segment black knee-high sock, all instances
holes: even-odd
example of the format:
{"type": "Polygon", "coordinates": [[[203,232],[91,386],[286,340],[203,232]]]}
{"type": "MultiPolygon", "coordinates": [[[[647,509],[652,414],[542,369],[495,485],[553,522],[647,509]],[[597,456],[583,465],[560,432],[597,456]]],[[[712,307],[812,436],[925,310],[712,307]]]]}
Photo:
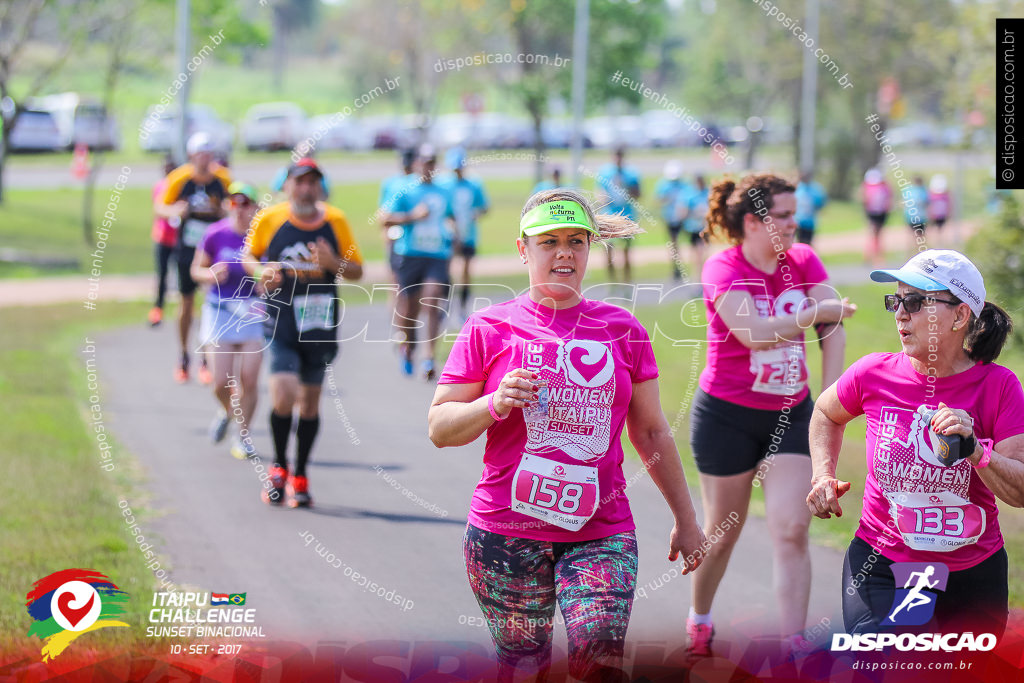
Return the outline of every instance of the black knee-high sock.
{"type": "Polygon", "coordinates": [[[465,309],[470,295],[470,288],[468,284],[461,288],[460,297],[460,302],[463,309],[465,309]]]}
{"type": "Polygon", "coordinates": [[[275,457],[274,464],[282,467],[287,468],[287,461],[286,450],[289,436],[292,424],[292,414],[280,415],[272,411],[270,415],[270,425],[275,451],[275,457]]]}
{"type": "Polygon", "coordinates": [[[320,421],[319,416],[311,418],[299,418],[296,431],[297,439],[297,457],[295,471],[295,476],[306,476],[305,468],[312,448],[313,443],[318,432],[320,421]]]}

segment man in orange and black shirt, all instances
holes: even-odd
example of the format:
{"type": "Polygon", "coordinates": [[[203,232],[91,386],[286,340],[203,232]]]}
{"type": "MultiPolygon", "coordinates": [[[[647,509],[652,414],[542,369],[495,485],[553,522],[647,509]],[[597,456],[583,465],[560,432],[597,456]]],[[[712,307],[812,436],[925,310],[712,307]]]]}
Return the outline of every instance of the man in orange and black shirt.
{"type": "MultiPolygon", "coordinates": [[[[223,203],[232,180],[226,169],[213,161],[213,146],[207,134],[199,132],[192,135],[186,143],[190,161],[169,173],[161,205],[157,205],[157,213],[179,228],[175,253],[181,302],[179,313],[179,333],[181,356],[175,375],[176,381],[185,382],[189,376],[188,339],[193,319],[194,295],[197,285],[191,276],[190,270],[196,248],[209,226],[224,216],[223,203]]],[[[203,383],[210,383],[209,373],[204,358],[199,377],[203,383]]]]}
{"type": "Polygon", "coordinates": [[[270,471],[271,490],[263,490],[264,502],[279,504],[287,488],[287,502],[292,508],[311,504],[305,467],[319,426],[319,400],[326,369],[338,351],[337,330],[339,319],[335,281],[339,278],[354,280],[362,276],[362,257],[343,211],[321,201],[323,173],[312,159],[304,158],[289,168],[284,188],[289,200],[266,210],[254,223],[243,260],[244,267],[260,281],[268,293],[265,332],[269,339],[271,411],[270,422],[276,460],[270,471]],[[296,431],[297,453],[295,470],[289,477],[286,450],[295,407],[300,412],[296,431]]]}

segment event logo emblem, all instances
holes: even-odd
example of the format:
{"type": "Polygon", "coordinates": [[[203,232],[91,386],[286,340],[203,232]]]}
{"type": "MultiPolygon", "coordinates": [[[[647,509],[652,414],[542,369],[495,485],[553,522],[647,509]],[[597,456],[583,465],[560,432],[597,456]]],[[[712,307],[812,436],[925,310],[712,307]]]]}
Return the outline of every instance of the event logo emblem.
{"type": "Polygon", "coordinates": [[[890,613],[886,619],[882,621],[882,626],[914,626],[923,625],[933,617],[937,596],[936,591],[945,591],[949,573],[948,567],[942,563],[893,563],[891,567],[897,587],[890,613]]]}
{"type": "Polygon", "coordinates": [[[559,349],[559,362],[564,363],[567,377],[572,383],[586,387],[600,387],[608,382],[614,370],[614,363],[609,348],[600,342],[585,340],[575,340],[567,343],[559,349]]]}
{"type": "Polygon", "coordinates": [[[69,644],[82,634],[107,627],[129,627],[127,623],[112,618],[123,613],[128,595],[101,573],[87,569],[68,569],[53,573],[35,582],[32,589],[26,596],[27,611],[34,621],[28,632],[29,637],[33,635],[45,640],[41,651],[43,661],[52,660],[63,652],[69,644]]]}

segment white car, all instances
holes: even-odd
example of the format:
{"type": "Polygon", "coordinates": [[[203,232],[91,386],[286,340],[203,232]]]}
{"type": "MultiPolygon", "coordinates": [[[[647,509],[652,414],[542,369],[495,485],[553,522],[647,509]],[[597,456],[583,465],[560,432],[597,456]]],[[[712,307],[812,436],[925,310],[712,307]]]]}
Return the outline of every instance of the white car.
{"type": "Polygon", "coordinates": [[[58,128],[61,140],[61,147],[70,150],[80,143],[97,150],[114,150],[120,146],[120,134],[115,120],[99,100],[72,92],[68,92],[32,99],[31,108],[50,112],[58,128]]]}
{"type": "Polygon", "coordinates": [[[308,126],[306,113],[296,104],[284,102],[258,104],[249,109],[241,124],[241,140],[247,150],[268,150],[291,149],[306,138],[308,126]]]}
{"type": "Polygon", "coordinates": [[[353,117],[342,117],[337,114],[326,114],[312,117],[307,123],[305,136],[299,145],[304,147],[307,143],[312,150],[325,150],[338,149],[363,151],[372,149],[373,143],[372,134],[365,128],[360,120],[353,117]]]}
{"type": "MultiPolygon", "coordinates": [[[[177,136],[180,117],[177,107],[171,106],[160,112],[156,106],[150,106],[147,116],[140,125],[139,132],[140,147],[146,152],[169,152],[177,136]]],[[[234,129],[232,125],[220,120],[209,106],[198,104],[190,104],[187,111],[185,135],[186,139],[196,132],[204,132],[209,135],[216,152],[223,155],[229,155],[233,145],[234,129]]]]}
{"type": "Polygon", "coordinates": [[[638,116],[625,115],[613,117],[594,117],[584,120],[584,130],[586,135],[592,142],[594,147],[601,148],[612,148],[620,146],[624,146],[630,149],[649,147],[650,142],[645,132],[643,120],[638,116]]]}
{"type": "Polygon", "coordinates": [[[59,130],[52,114],[47,111],[32,109],[23,109],[18,116],[8,139],[8,147],[10,151],[56,151],[62,148],[61,138],[59,130]]]}

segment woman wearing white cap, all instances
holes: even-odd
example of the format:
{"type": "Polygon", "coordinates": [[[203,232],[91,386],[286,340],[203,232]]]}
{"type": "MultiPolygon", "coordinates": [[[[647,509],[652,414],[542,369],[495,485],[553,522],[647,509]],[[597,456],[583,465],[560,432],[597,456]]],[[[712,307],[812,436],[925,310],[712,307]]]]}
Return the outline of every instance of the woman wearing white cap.
{"type": "Polygon", "coordinates": [[[637,225],[620,215],[596,214],[580,192],[563,188],[533,194],[523,209],[517,249],[530,274],[529,292],[471,315],[456,341],[439,382],[428,416],[430,438],[438,447],[467,445],[486,431],[483,472],[473,496],[464,541],[467,574],[495,644],[501,681],[534,666],[543,674],[549,667],[556,602],[566,620],[570,676],[579,680],[617,680],[636,583],[637,546],[622,467],[621,435],[624,426],[651,477],[669,504],[675,523],[670,535],[669,560],[683,559],[683,575],[700,565],[706,541],[697,523],[675,443],[660,405],[657,367],[648,333],[628,310],[582,297],[580,291],[592,241],[635,234],[637,225]]]}
{"type": "Polygon", "coordinates": [[[866,476],[860,525],[845,557],[843,581],[843,613],[847,633],[867,633],[927,624],[926,630],[1001,634],[1007,619],[1007,558],[998,524],[996,498],[1016,507],[1024,506],[1024,393],[1013,371],[993,363],[1011,330],[1011,320],[1001,308],[985,300],[985,285],[977,268],[962,253],[932,249],[916,255],[899,270],[873,270],[872,280],[897,283],[896,293],[885,296],[886,309],[893,312],[903,351],[896,353],[873,353],[854,363],[817,401],[809,430],[814,473],[807,506],[820,519],[843,514],[839,499],[852,485],[835,477],[845,424],[862,414],[867,418],[866,476]],[[910,588],[915,600],[896,600],[896,589],[910,588]]]}

